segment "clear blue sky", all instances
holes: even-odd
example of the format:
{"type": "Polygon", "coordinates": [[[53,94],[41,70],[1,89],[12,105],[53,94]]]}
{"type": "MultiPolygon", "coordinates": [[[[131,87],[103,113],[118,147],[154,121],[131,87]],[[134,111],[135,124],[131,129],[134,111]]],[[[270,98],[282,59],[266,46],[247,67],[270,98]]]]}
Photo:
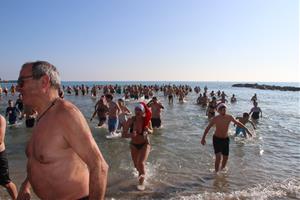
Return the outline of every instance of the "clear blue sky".
{"type": "Polygon", "coordinates": [[[296,82],[300,81],[299,58],[299,0],[104,0],[19,0],[0,0],[0,78],[5,79],[17,79],[21,64],[28,61],[46,60],[58,67],[63,80],[93,81],[118,80],[138,80],[153,81],[157,80],[208,81],[276,81],[296,82]]]}

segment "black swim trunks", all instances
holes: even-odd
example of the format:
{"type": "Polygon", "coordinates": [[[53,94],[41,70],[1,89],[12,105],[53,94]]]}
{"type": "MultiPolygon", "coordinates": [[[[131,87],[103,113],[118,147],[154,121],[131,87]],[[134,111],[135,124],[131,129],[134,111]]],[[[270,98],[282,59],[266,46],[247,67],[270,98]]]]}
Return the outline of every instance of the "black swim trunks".
{"type": "Polygon", "coordinates": [[[151,121],[153,127],[155,128],[159,128],[161,125],[161,119],[159,118],[152,118],[151,121]]]}
{"type": "Polygon", "coordinates": [[[33,127],[35,122],[35,118],[29,118],[25,120],[26,127],[29,128],[33,127]]]}
{"type": "Polygon", "coordinates": [[[1,152],[0,153],[0,185],[4,186],[5,185],[11,182],[10,178],[9,177],[8,163],[7,156],[5,150],[1,152]]]}
{"type": "Polygon", "coordinates": [[[229,155],[229,137],[225,138],[219,138],[214,135],[213,138],[213,145],[215,154],[220,153],[221,151],[222,155],[227,156],[229,155]]]}
{"type": "Polygon", "coordinates": [[[84,197],[77,200],[89,200],[89,196],[84,197]]]}

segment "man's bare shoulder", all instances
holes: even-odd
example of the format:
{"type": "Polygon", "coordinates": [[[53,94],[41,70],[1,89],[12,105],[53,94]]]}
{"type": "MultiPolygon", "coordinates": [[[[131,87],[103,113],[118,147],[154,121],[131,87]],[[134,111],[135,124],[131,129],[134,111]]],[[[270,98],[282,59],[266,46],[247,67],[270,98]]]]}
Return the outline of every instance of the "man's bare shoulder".
{"type": "Polygon", "coordinates": [[[226,118],[230,119],[234,119],[234,117],[232,115],[228,114],[224,115],[226,116],[226,118]]]}
{"type": "Polygon", "coordinates": [[[224,115],[218,115],[213,118],[213,120],[217,121],[224,120],[230,120],[234,117],[232,115],[226,114],[224,115]]]}
{"type": "Polygon", "coordinates": [[[61,100],[58,105],[56,109],[57,109],[55,115],[55,120],[59,121],[61,125],[60,126],[61,129],[64,135],[67,135],[72,134],[77,132],[86,133],[90,133],[90,130],[87,122],[85,118],[81,112],[75,105],[70,102],[65,100],[61,100]]]}
{"type": "Polygon", "coordinates": [[[64,100],[60,100],[60,101],[57,106],[55,115],[56,119],[65,121],[75,120],[73,119],[82,115],[80,111],[75,105],[68,101],[64,100]]]}

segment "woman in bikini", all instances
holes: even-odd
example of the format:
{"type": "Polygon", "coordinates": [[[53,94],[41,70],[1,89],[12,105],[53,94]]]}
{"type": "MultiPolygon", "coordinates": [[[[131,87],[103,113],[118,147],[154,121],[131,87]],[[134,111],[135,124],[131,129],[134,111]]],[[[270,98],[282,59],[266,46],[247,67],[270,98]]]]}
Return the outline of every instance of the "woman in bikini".
{"type": "Polygon", "coordinates": [[[152,134],[153,130],[151,122],[151,115],[152,117],[151,111],[144,102],[138,104],[135,108],[135,116],[129,118],[124,127],[123,132],[123,137],[131,138],[130,146],[132,159],[135,167],[138,172],[138,182],[139,180],[138,189],[140,190],[145,190],[144,182],[146,173],[145,168],[145,164],[151,149],[150,142],[148,134],[152,134]]]}
{"type": "Polygon", "coordinates": [[[214,117],[215,115],[216,108],[217,106],[217,102],[216,97],[212,97],[212,101],[210,101],[207,109],[206,114],[208,117],[208,119],[210,119],[214,117]]]}

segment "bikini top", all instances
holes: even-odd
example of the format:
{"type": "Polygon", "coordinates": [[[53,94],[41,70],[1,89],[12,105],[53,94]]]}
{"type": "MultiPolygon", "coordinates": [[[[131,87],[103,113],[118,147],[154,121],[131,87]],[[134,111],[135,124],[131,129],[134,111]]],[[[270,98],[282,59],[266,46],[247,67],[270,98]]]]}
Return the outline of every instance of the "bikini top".
{"type": "MultiPolygon", "coordinates": [[[[133,133],[134,125],[135,120],[136,122],[136,118],[134,117],[132,117],[132,121],[129,131],[130,129],[130,133],[133,133]]],[[[144,127],[141,133],[137,133],[140,135],[143,135],[144,129],[144,127]]]]}

